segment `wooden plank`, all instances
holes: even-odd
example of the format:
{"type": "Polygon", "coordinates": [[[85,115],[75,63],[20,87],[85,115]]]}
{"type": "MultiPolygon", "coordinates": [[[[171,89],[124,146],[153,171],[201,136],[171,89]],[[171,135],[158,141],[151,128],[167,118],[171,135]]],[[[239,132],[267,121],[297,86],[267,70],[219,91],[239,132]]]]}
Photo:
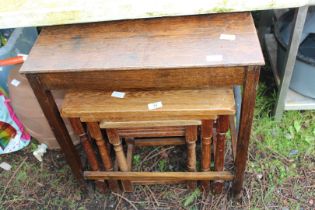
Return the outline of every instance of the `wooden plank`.
{"type": "Polygon", "coordinates": [[[236,152],[235,167],[235,178],[232,187],[232,192],[235,197],[238,198],[240,197],[244,179],[244,175],[246,167],[248,156],[248,151],[251,131],[254,114],[255,101],[256,97],[256,91],[259,80],[260,68],[261,67],[256,66],[252,67],[248,67],[252,69],[247,71],[246,76],[245,82],[243,90],[243,97],[241,111],[240,126],[238,135],[236,152]]]}
{"type": "Polygon", "coordinates": [[[231,134],[231,143],[232,149],[233,159],[235,162],[236,157],[237,141],[237,132],[235,122],[235,116],[231,116],[233,115],[229,116],[229,126],[231,134]]]}
{"type": "Polygon", "coordinates": [[[181,89],[191,89],[212,87],[225,85],[226,86],[237,84],[241,85],[244,80],[244,67],[229,67],[223,68],[217,67],[212,69],[204,68],[165,69],[144,70],[108,71],[69,72],[49,73],[40,74],[41,79],[47,88],[52,89],[77,89],[78,86],[82,90],[131,90],[148,90],[181,89]]]}
{"type": "Polygon", "coordinates": [[[248,11],[298,7],[314,2],[314,0],[285,0],[266,0],[262,1],[242,0],[216,0],[178,1],[174,1],[162,0],[158,1],[148,0],[135,0],[131,1],[125,0],[116,1],[114,0],[92,0],[88,1],[82,0],[52,0],[48,1],[36,0],[2,0],[0,11],[0,28],[6,28],[32,26],[54,25],[61,24],[116,20],[124,19],[147,18],[165,16],[191,15],[209,13],[248,11]]]}
{"type": "MultiPolygon", "coordinates": [[[[103,128],[137,128],[152,127],[171,126],[177,126],[196,125],[201,125],[201,121],[199,120],[175,120],[155,121],[138,121],[118,122],[114,122],[104,121],[104,120],[100,122],[100,127],[103,128]]],[[[217,117],[213,116],[213,120],[214,119],[217,117]]]]}
{"type": "Polygon", "coordinates": [[[153,180],[149,181],[149,180],[144,181],[140,181],[136,180],[137,181],[131,181],[133,185],[134,184],[145,185],[150,185],[165,184],[163,185],[168,184],[180,184],[185,183],[185,180],[153,180]]]}
{"type": "MultiPolygon", "coordinates": [[[[161,137],[166,136],[164,137],[179,136],[184,136],[185,134],[185,130],[183,129],[171,129],[167,130],[165,129],[161,130],[157,129],[154,129],[150,130],[144,130],[126,131],[122,131],[118,130],[117,133],[118,131],[119,136],[124,137],[144,138],[151,137],[161,137]]],[[[172,128],[171,126],[170,128],[172,128]]]]}
{"type": "Polygon", "coordinates": [[[162,180],[197,180],[195,181],[202,180],[216,180],[218,179],[226,181],[233,180],[234,176],[231,172],[226,171],[218,172],[162,172],[116,172],[84,171],[84,178],[88,180],[97,180],[101,179],[108,180],[124,180],[141,181],[162,180]]]}
{"type": "Polygon", "coordinates": [[[202,67],[217,67],[259,65],[263,65],[264,61],[253,20],[250,13],[228,13],[211,15],[176,17],[169,17],[154,19],[128,20],[66,26],[44,27],[21,70],[22,73],[39,72],[58,72],[104,70],[124,70],[185,68],[202,67]],[[235,41],[219,39],[222,33],[236,35],[235,41]]]}
{"type": "Polygon", "coordinates": [[[146,120],[160,120],[164,119],[167,120],[180,118],[184,116],[193,119],[207,119],[207,116],[220,115],[233,115],[235,112],[235,103],[232,88],[218,88],[194,90],[180,90],[158,91],[128,91],[123,99],[111,97],[111,92],[101,91],[70,91],[66,94],[62,110],[62,115],[65,117],[78,117],[82,118],[86,117],[90,119],[95,118],[111,121],[146,120]],[[162,101],[163,107],[153,110],[148,110],[148,104],[152,103],[162,101]]]}
{"type": "Polygon", "coordinates": [[[154,138],[136,139],[134,141],[134,145],[138,147],[153,146],[160,146],[177,145],[182,145],[186,144],[185,139],[182,137],[174,137],[170,138],[164,137],[162,138],[154,138]]]}

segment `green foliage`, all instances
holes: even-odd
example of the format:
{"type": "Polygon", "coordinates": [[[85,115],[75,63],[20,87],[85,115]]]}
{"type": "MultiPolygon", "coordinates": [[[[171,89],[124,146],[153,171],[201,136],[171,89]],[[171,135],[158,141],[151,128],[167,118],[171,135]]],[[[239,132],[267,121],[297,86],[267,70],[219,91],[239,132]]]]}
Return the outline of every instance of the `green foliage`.
{"type": "Polygon", "coordinates": [[[190,194],[184,198],[183,203],[184,207],[188,207],[189,205],[193,204],[194,201],[198,199],[198,197],[202,196],[201,195],[201,192],[199,188],[196,188],[195,191],[194,191],[190,194]]]}
{"type": "Polygon", "coordinates": [[[159,170],[159,171],[163,172],[167,170],[166,169],[167,161],[165,159],[161,159],[163,160],[160,160],[158,164],[159,170]]]}
{"type": "Polygon", "coordinates": [[[30,148],[33,153],[37,148],[38,146],[38,144],[37,144],[32,141],[30,145],[30,148]]]}
{"type": "Polygon", "coordinates": [[[249,172],[258,173],[264,174],[270,186],[264,197],[268,198],[269,193],[272,197],[273,193],[272,186],[280,185],[289,178],[297,176],[298,174],[297,164],[302,158],[314,156],[315,154],[315,112],[309,111],[299,112],[301,111],[291,111],[285,112],[281,121],[279,122],[275,121],[271,116],[271,112],[275,101],[275,92],[271,92],[271,97],[267,97],[268,88],[265,84],[260,84],[257,93],[254,124],[252,134],[252,143],[251,147],[254,147],[256,152],[254,155],[253,160],[249,162],[249,172]]]}
{"type": "Polygon", "coordinates": [[[141,159],[140,155],[136,154],[138,155],[134,155],[133,158],[133,164],[137,167],[140,165],[141,159]]]}
{"type": "Polygon", "coordinates": [[[314,136],[315,123],[311,123],[315,120],[314,112],[306,112],[302,113],[297,111],[291,111],[285,113],[281,122],[274,121],[269,117],[264,117],[259,119],[255,124],[254,136],[259,139],[255,142],[260,150],[270,149],[279,154],[288,158],[293,158],[290,154],[292,150],[297,150],[298,154],[294,157],[298,158],[305,155],[310,156],[315,154],[315,134],[314,136]]]}
{"type": "Polygon", "coordinates": [[[0,47],[6,45],[7,43],[7,38],[0,33],[0,47]]]}

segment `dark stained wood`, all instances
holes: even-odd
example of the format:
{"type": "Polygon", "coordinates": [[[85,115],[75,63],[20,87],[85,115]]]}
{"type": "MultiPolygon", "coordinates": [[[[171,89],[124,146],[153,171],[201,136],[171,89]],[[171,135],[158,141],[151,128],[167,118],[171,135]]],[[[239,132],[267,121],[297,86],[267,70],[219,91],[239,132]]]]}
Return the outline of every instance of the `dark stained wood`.
{"type": "Polygon", "coordinates": [[[217,132],[218,133],[226,133],[228,131],[229,127],[229,115],[220,115],[217,120],[216,126],[217,132]]]}
{"type": "MultiPolygon", "coordinates": [[[[100,129],[98,123],[90,122],[87,123],[89,131],[89,132],[92,138],[94,138],[98,147],[99,151],[104,167],[106,171],[113,171],[113,166],[111,158],[108,151],[107,146],[103,137],[100,129]]],[[[119,186],[117,182],[115,181],[109,181],[108,184],[112,191],[117,192],[119,191],[119,186]]]]}
{"type": "Polygon", "coordinates": [[[60,115],[59,110],[50,91],[45,89],[43,84],[37,74],[27,74],[26,76],[42,109],[45,116],[64,154],[67,161],[70,166],[75,177],[83,184],[83,174],[82,165],[78,154],[73,144],[66,127],[63,120],[60,115]]]}
{"type": "MultiPolygon", "coordinates": [[[[109,142],[113,145],[116,156],[116,158],[118,162],[119,169],[123,172],[128,172],[129,170],[129,169],[126,157],[124,153],[120,138],[118,134],[115,129],[106,129],[106,131],[108,138],[109,142]]],[[[131,182],[127,180],[123,181],[122,182],[122,183],[124,191],[129,192],[133,192],[133,187],[131,182]]],[[[116,173],[118,172],[113,172],[116,173]]]]}
{"type": "Polygon", "coordinates": [[[159,69],[115,71],[101,71],[73,72],[49,73],[45,73],[41,74],[41,78],[47,88],[52,89],[73,89],[77,90],[77,86],[82,90],[93,90],[91,89],[108,91],[115,90],[158,90],[181,89],[188,89],[205,88],[217,86],[230,85],[236,84],[241,85],[244,80],[244,76],[245,72],[243,67],[233,67],[221,68],[217,67],[212,69],[207,68],[179,69],[165,69],[157,70],[159,69]]]}
{"type": "MultiPolygon", "coordinates": [[[[187,170],[190,172],[194,172],[197,170],[196,167],[196,150],[197,132],[197,126],[186,126],[186,133],[185,131],[187,150],[187,170]]],[[[195,189],[197,185],[198,184],[194,181],[190,181],[189,180],[188,185],[190,189],[195,189]]]]}
{"type": "Polygon", "coordinates": [[[235,168],[235,179],[233,183],[232,189],[232,193],[233,193],[235,197],[240,197],[244,179],[244,173],[246,168],[246,164],[248,156],[248,150],[251,130],[254,113],[255,102],[256,94],[256,90],[259,79],[260,69],[259,66],[249,67],[249,68],[246,74],[245,83],[243,90],[243,98],[241,110],[240,128],[238,136],[236,153],[235,168]]]}
{"type": "Polygon", "coordinates": [[[127,160],[128,170],[131,171],[132,171],[132,165],[133,157],[133,153],[135,149],[134,138],[127,138],[125,139],[127,146],[127,160]]]}
{"type": "Polygon", "coordinates": [[[134,145],[139,147],[154,146],[159,146],[176,145],[182,145],[186,144],[185,139],[186,138],[180,137],[157,137],[155,138],[149,138],[139,139],[135,139],[133,143],[134,145]]]}
{"type": "MultiPolygon", "coordinates": [[[[202,121],[201,132],[201,142],[202,146],[201,157],[201,169],[203,172],[207,172],[210,171],[211,157],[211,141],[213,126],[213,120],[204,120],[202,121]]],[[[202,186],[205,191],[208,191],[210,185],[209,180],[205,180],[203,181],[202,182],[202,186]]]]}
{"type": "Polygon", "coordinates": [[[236,154],[237,140],[237,134],[235,122],[235,116],[231,115],[230,117],[229,115],[229,126],[231,134],[231,143],[233,156],[234,162],[236,158],[236,154]]]}
{"type": "MultiPolygon", "coordinates": [[[[91,167],[92,171],[99,171],[100,169],[97,159],[91,144],[89,140],[89,138],[84,129],[79,119],[80,118],[69,118],[69,120],[75,134],[79,136],[83,149],[87,157],[88,162],[90,167],[91,167]]],[[[100,192],[105,193],[106,189],[105,185],[104,180],[96,180],[96,186],[97,188],[100,192]]]]}
{"type": "MultiPolygon", "coordinates": [[[[223,171],[224,169],[224,162],[225,150],[226,132],[228,131],[229,127],[229,116],[225,115],[224,116],[220,116],[217,120],[216,131],[217,135],[216,142],[216,146],[214,162],[215,171],[223,171]]],[[[213,184],[213,192],[217,194],[222,192],[223,188],[223,180],[215,180],[213,184]]]]}
{"type": "Polygon", "coordinates": [[[207,172],[114,172],[88,171],[84,171],[84,178],[90,180],[104,179],[107,180],[129,180],[140,181],[163,180],[178,180],[176,181],[183,180],[192,180],[196,181],[201,180],[212,180],[221,179],[226,181],[233,180],[234,176],[231,172],[226,171],[218,172],[211,171],[207,172]]]}
{"type": "Polygon", "coordinates": [[[250,12],[232,13],[177,17],[169,17],[149,19],[104,22],[100,23],[83,24],[49,27],[43,28],[38,39],[21,71],[22,73],[83,71],[98,70],[123,70],[156,69],[202,67],[263,65],[264,61],[253,21],[250,12]],[[221,33],[236,34],[236,41],[220,40],[221,33]],[[223,60],[211,61],[206,56],[223,55],[223,60]]]}
{"type": "Polygon", "coordinates": [[[71,91],[66,94],[62,108],[62,115],[65,117],[79,117],[82,121],[86,117],[90,119],[98,119],[112,121],[130,121],[161,120],[176,120],[180,119],[195,120],[206,119],[210,118],[214,115],[233,115],[235,112],[235,103],[232,88],[225,87],[213,88],[193,90],[179,90],[157,91],[128,91],[123,99],[111,97],[112,92],[102,91],[71,91]],[[163,107],[153,110],[148,110],[148,104],[152,103],[162,101],[163,107]]]}

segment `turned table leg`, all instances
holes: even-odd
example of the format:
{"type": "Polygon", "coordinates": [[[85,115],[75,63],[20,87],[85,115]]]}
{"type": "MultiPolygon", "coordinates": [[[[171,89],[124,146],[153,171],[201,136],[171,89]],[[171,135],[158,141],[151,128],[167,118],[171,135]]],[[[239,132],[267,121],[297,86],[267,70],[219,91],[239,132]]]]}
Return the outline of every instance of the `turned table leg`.
{"type": "MultiPolygon", "coordinates": [[[[110,156],[108,152],[107,146],[103,137],[101,131],[97,122],[87,122],[88,127],[90,134],[95,140],[98,147],[101,158],[106,171],[113,171],[113,165],[110,156]]],[[[116,180],[109,180],[108,183],[112,191],[117,192],[119,191],[119,186],[116,180]]]]}
{"type": "MultiPolygon", "coordinates": [[[[95,154],[87,134],[86,133],[79,118],[69,118],[69,120],[75,134],[79,136],[83,149],[84,150],[87,157],[88,162],[90,167],[91,167],[92,171],[98,171],[100,170],[96,155],[95,154]]],[[[96,182],[96,186],[99,191],[103,193],[106,191],[104,180],[97,180],[96,182]]]]}
{"type": "MultiPolygon", "coordinates": [[[[121,144],[121,140],[116,130],[117,129],[106,129],[109,141],[113,146],[115,151],[117,162],[118,160],[118,165],[120,169],[122,172],[126,172],[130,170],[129,169],[126,157],[124,153],[123,148],[121,144]]],[[[133,190],[132,184],[130,180],[129,182],[128,180],[126,181],[122,181],[122,183],[123,187],[126,192],[132,192],[133,190]]]]}
{"type": "MultiPolygon", "coordinates": [[[[219,116],[218,120],[217,121],[217,125],[216,129],[217,137],[215,154],[214,163],[215,171],[223,171],[224,169],[224,164],[225,148],[226,132],[228,131],[229,125],[229,116],[225,115],[226,116],[219,116]]],[[[213,192],[216,193],[221,193],[223,189],[224,180],[215,180],[213,186],[213,192]]]]}
{"type": "Polygon", "coordinates": [[[249,143],[250,136],[252,123],[254,114],[255,101],[256,97],[256,89],[259,79],[260,67],[255,66],[253,67],[248,67],[246,70],[245,82],[243,90],[243,95],[241,111],[240,127],[238,136],[236,152],[235,165],[235,177],[232,188],[232,192],[235,197],[239,197],[242,189],[244,178],[244,174],[247,160],[249,143]]]}
{"type": "MultiPolygon", "coordinates": [[[[197,126],[187,126],[185,130],[185,134],[187,149],[187,168],[189,172],[196,172],[196,150],[197,132],[197,126]]],[[[189,181],[188,184],[189,188],[192,189],[196,188],[197,183],[194,181],[189,181]]]]}
{"type": "MultiPolygon", "coordinates": [[[[201,158],[201,170],[205,172],[210,171],[211,159],[211,142],[213,126],[213,121],[211,120],[204,120],[202,121],[201,132],[202,149],[201,158]]],[[[210,182],[211,181],[202,181],[202,186],[205,191],[207,191],[209,190],[210,182]]]]}

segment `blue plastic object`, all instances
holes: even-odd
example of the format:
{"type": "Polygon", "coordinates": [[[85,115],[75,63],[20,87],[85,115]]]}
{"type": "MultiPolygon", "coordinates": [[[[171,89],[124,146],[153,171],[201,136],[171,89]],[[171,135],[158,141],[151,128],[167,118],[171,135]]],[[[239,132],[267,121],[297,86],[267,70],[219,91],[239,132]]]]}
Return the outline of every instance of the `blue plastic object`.
{"type": "MultiPolygon", "coordinates": [[[[305,96],[315,99],[315,7],[310,7],[308,13],[306,21],[304,26],[301,40],[295,64],[294,69],[290,83],[290,88],[295,91],[305,96]]],[[[275,27],[275,36],[279,44],[277,58],[277,65],[281,78],[284,74],[285,56],[287,51],[290,34],[292,29],[292,25],[293,14],[291,10],[280,17],[279,21],[276,22],[275,27]]]]}
{"type": "MultiPolygon", "coordinates": [[[[28,54],[34,43],[37,37],[37,32],[36,28],[32,27],[33,28],[20,28],[14,29],[8,40],[7,44],[4,46],[0,48],[0,59],[6,59],[4,58],[14,57],[19,53],[24,54],[28,54]]],[[[3,66],[5,67],[0,67],[0,85],[4,90],[8,92],[7,82],[9,71],[14,67],[12,66],[3,66]]],[[[10,30],[8,29],[2,29],[5,30],[10,30]]]]}

